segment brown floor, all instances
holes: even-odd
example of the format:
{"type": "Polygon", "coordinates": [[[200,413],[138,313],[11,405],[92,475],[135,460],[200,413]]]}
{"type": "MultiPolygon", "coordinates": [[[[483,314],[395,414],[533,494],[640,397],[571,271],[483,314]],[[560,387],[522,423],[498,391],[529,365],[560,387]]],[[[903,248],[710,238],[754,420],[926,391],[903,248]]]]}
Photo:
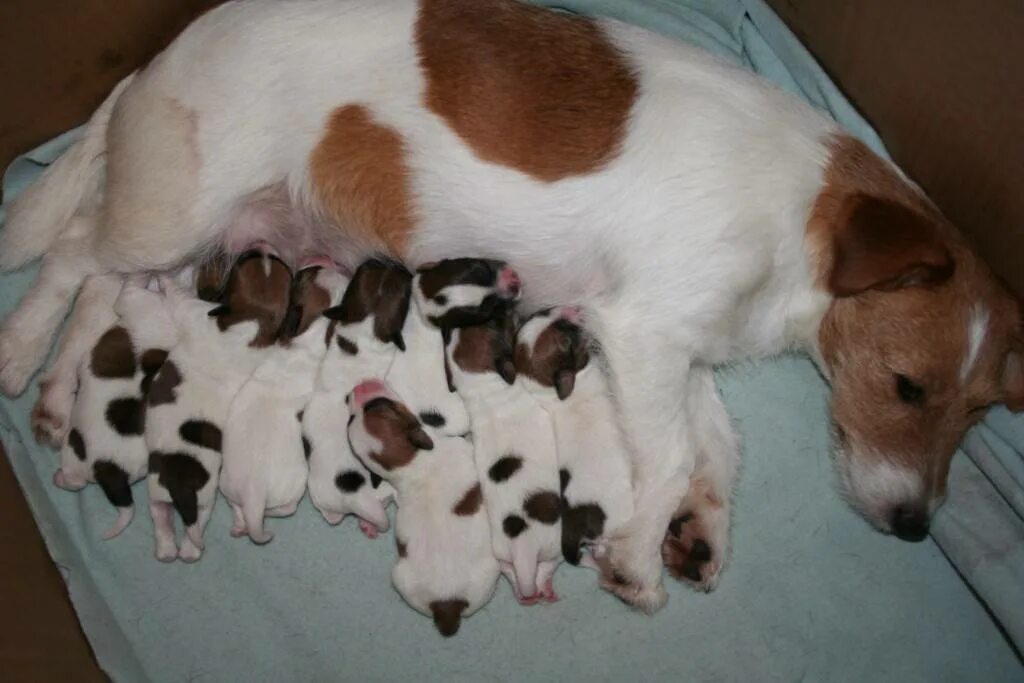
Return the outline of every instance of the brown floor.
{"type": "Polygon", "coordinates": [[[0,443],[0,578],[0,670],[5,683],[65,681],[84,683],[108,680],[97,665],[72,608],[63,582],[47,551],[0,443]]]}

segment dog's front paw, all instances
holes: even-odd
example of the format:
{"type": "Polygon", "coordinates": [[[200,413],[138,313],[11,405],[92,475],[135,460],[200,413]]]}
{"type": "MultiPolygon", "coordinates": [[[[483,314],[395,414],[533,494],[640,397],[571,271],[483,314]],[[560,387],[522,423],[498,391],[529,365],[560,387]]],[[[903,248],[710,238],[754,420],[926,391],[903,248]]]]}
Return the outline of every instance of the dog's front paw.
{"type": "Polygon", "coordinates": [[[33,408],[31,415],[31,424],[35,440],[40,444],[58,448],[62,446],[69,431],[70,423],[70,416],[74,401],[74,392],[66,387],[54,382],[42,382],[40,395],[33,408]]]}
{"type": "Polygon", "coordinates": [[[600,586],[635,609],[650,614],[660,610],[667,601],[667,595],[662,582],[660,558],[656,549],[651,549],[636,536],[621,531],[594,544],[594,559],[601,573],[600,586]]]}
{"type": "Polygon", "coordinates": [[[709,592],[715,589],[727,557],[729,524],[728,510],[721,504],[713,504],[703,498],[690,505],[685,501],[680,513],[675,517],[669,527],[662,544],[662,560],[672,576],[697,590],[709,592]]]}
{"type": "Polygon", "coordinates": [[[18,396],[24,391],[30,378],[42,362],[48,349],[45,344],[27,334],[19,334],[16,329],[5,327],[0,332],[0,392],[10,397],[18,396]]]}

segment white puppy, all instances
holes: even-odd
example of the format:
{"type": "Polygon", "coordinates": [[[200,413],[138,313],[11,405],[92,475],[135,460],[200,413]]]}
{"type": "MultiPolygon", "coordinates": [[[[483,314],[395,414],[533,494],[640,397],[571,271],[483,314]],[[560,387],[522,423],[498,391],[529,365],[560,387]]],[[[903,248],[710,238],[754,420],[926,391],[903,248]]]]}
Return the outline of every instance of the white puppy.
{"type": "Polygon", "coordinates": [[[325,353],[324,341],[329,321],[321,315],[344,289],[347,280],[327,257],[314,257],[303,262],[291,282],[287,315],[277,343],[265,351],[264,357],[232,402],[224,429],[222,466],[219,484],[220,490],[231,504],[235,519],[231,534],[236,537],[248,534],[253,542],[261,544],[271,541],[273,534],[263,528],[263,516],[287,516],[293,514],[306,488],[308,471],[301,425],[304,410],[313,394],[317,372],[325,353]]]}
{"type": "Polygon", "coordinates": [[[498,311],[490,322],[454,330],[447,348],[448,360],[455,386],[465,401],[470,414],[476,463],[491,527],[493,550],[521,602],[528,604],[541,599],[556,600],[551,577],[561,560],[559,480],[555,440],[550,417],[516,378],[514,359],[515,323],[512,311],[498,311]]]}
{"type": "Polygon", "coordinates": [[[169,278],[160,280],[178,333],[178,342],[153,380],[147,398],[146,444],[150,454],[148,483],[151,513],[154,521],[157,559],[163,561],[199,559],[203,548],[203,533],[215,502],[221,460],[222,430],[231,401],[273,344],[286,314],[291,273],[267,245],[260,245],[240,256],[233,265],[223,292],[223,303],[215,307],[188,294],[169,278]],[[187,532],[178,551],[172,520],[172,505],[180,515],[187,532]]]}
{"type": "Polygon", "coordinates": [[[371,538],[390,527],[385,508],[394,495],[392,486],[367,470],[351,451],[347,436],[348,409],[345,398],[361,380],[386,375],[402,342],[402,331],[409,307],[411,278],[405,269],[377,261],[368,261],[357,269],[339,304],[324,312],[324,317],[331,321],[324,336],[326,353],[319,368],[315,391],[303,413],[302,428],[309,454],[308,488],[312,502],[330,525],[339,524],[347,514],[357,515],[362,532],[371,538]]]}
{"type": "Polygon", "coordinates": [[[445,435],[422,424],[390,388],[376,379],[356,385],[347,402],[353,418],[347,430],[355,453],[372,470],[391,481],[402,498],[396,520],[396,540],[399,556],[392,573],[393,584],[406,602],[421,613],[432,617],[442,636],[452,636],[458,631],[462,618],[470,616],[492,597],[500,569],[492,553],[488,519],[482,508],[482,494],[473,458],[473,447],[465,438],[445,435]]]}
{"type": "MultiPolygon", "coordinates": [[[[61,449],[61,466],[54,474],[54,483],[61,488],[76,491],[92,481],[101,487],[110,503],[118,509],[117,521],[102,537],[109,540],[121,533],[133,519],[134,509],[131,485],[147,474],[147,453],[144,440],[144,394],[148,383],[174,343],[174,329],[161,297],[133,279],[122,286],[120,278],[94,278],[88,291],[90,298],[80,303],[83,307],[78,313],[91,318],[89,326],[112,322],[79,365],[77,393],[69,421],[70,430],[61,449]],[[97,302],[109,303],[109,294],[121,290],[115,307],[96,307],[97,302]]],[[[70,334],[84,334],[82,327],[70,334]]]]}
{"type": "Polygon", "coordinates": [[[630,519],[634,511],[630,456],[604,371],[582,328],[582,315],[578,307],[563,307],[537,313],[521,326],[517,337],[516,366],[519,380],[551,416],[556,439],[562,499],[561,535],[563,557],[573,565],[596,566],[589,556],[581,556],[581,544],[589,544],[616,530],[630,519]]]}

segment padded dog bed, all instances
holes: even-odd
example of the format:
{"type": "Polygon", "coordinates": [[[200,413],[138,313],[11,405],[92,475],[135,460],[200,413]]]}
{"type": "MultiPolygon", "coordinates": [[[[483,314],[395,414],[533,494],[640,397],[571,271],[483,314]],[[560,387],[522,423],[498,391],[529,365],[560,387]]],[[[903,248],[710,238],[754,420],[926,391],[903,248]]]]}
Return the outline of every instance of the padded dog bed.
{"type": "MultiPolygon", "coordinates": [[[[1024,423],[999,408],[968,437],[951,473],[951,495],[924,544],[908,544],[876,533],[842,502],[834,486],[827,434],[827,389],[808,359],[788,355],[770,362],[740,366],[721,372],[721,389],[744,438],[744,466],[736,496],[732,560],[716,593],[703,596],[671,582],[669,606],[651,618],[634,613],[597,588],[595,574],[565,566],[555,577],[560,603],[521,608],[503,581],[491,603],[467,621],[454,639],[441,639],[431,622],[405,606],[388,581],[396,552],[390,533],[373,542],[361,536],[352,518],[332,529],[305,499],[294,518],[268,520],[276,539],[265,548],[229,536],[230,512],[221,500],[208,530],[208,551],[197,565],[157,563],[143,485],[136,486],[137,519],[121,537],[107,543],[99,540],[113,513],[96,486],[74,495],[50,484],[58,454],[33,443],[28,416],[38,391],[33,385],[20,399],[0,401],[0,436],[48,546],[69,587],[75,608],[103,669],[118,681],[446,680],[811,680],[850,681],[1024,680],[1011,639],[1024,640],[1024,459],[1024,423]]],[[[825,110],[882,153],[881,143],[762,0],[564,0],[554,4],[572,11],[613,16],[699,45],[751,68],[825,110]]],[[[73,131],[16,161],[4,178],[4,196],[11,199],[75,138],[73,131]]],[[[36,268],[0,277],[0,315],[7,315],[28,287],[36,268]]]]}

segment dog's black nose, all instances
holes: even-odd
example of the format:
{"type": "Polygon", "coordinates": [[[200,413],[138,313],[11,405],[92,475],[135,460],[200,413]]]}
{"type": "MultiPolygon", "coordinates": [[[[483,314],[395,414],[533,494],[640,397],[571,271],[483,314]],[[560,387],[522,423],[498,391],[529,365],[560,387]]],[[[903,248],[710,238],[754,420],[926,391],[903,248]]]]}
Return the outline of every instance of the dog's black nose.
{"type": "Polygon", "coordinates": [[[929,528],[929,520],[927,514],[922,510],[909,507],[899,506],[893,511],[890,522],[893,534],[903,540],[913,542],[920,542],[927,536],[929,528]]]}

